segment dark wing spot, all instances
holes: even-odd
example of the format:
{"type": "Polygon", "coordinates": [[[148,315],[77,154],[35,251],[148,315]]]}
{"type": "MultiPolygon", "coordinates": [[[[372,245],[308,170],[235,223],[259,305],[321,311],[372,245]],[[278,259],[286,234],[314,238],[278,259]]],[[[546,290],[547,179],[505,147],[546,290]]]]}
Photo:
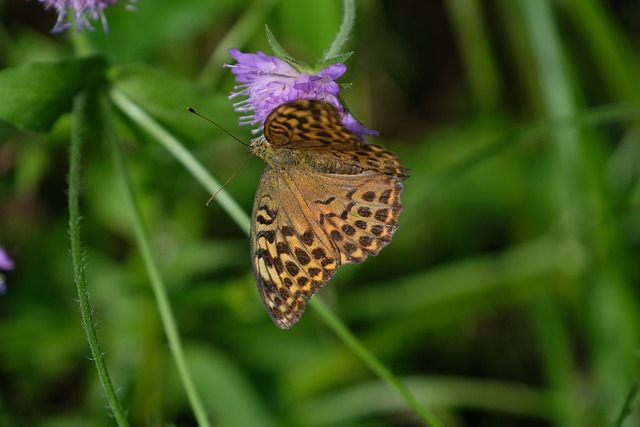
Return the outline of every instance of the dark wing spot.
{"type": "Polygon", "coordinates": [[[326,253],[324,249],[322,248],[317,248],[312,251],[312,256],[317,260],[321,259],[326,257],[326,253]]]}
{"type": "Polygon", "coordinates": [[[332,196],[323,201],[321,200],[316,200],[316,203],[323,204],[323,205],[327,205],[334,201],[336,197],[332,196]]]}
{"type": "Polygon", "coordinates": [[[276,234],[274,230],[265,230],[267,231],[262,231],[258,233],[258,238],[263,237],[270,243],[273,243],[275,240],[275,236],[276,234]]]}
{"type": "Polygon", "coordinates": [[[311,246],[313,243],[314,239],[314,235],[312,231],[310,230],[308,230],[302,234],[301,239],[304,244],[308,246],[311,246]]]}
{"type": "Polygon", "coordinates": [[[372,234],[373,234],[376,236],[381,236],[383,232],[384,229],[382,225],[378,224],[374,225],[373,225],[370,230],[372,234]]]}
{"type": "Polygon", "coordinates": [[[283,226],[281,229],[281,233],[286,237],[290,237],[294,235],[295,233],[293,227],[289,226],[283,226]]]}
{"type": "Polygon", "coordinates": [[[348,254],[352,254],[358,250],[356,249],[358,249],[356,245],[350,242],[346,242],[344,245],[344,248],[347,253],[348,254]]]}
{"type": "Polygon", "coordinates": [[[368,207],[364,207],[360,206],[362,207],[358,207],[357,211],[360,216],[366,218],[371,217],[372,215],[371,209],[368,207]]]}
{"type": "Polygon", "coordinates": [[[349,236],[353,236],[354,235],[356,231],[354,227],[348,224],[344,224],[342,227],[342,231],[347,235],[349,236]]]}
{"type": "Polygon", "coordinates": [[[329,258],[326,258],[322,260],[321,263],[322,266],[325,267],[333,263],[334,262],[333,259],[329,258]]]}
{"type": "Polygon", "coordinates": [[[380,203],[387,204],[388,204],[391,196],[391,191],[390,189],[386,189],[381,195],[379,199],[380,203]]]}
{"type": "Polygon", "coordinates": [[[313,277],[318,275],[322,270],[318,268],[310,268],[308,271],[309,275],[313,277]]]}
{"type": "Polygon", "coordinates": [[[335,241],[338,242],[342,240],[343,238],[342,233],[335,229],[330,232],[330,234],[331,238],[335,241]]]}
{"type": "Polygon", "coordinates": [[[308,278],[303,276],[297,279],[298,285],[298,286],[303,287],[309,282],[309,280],[308,278]]]}
{"type": "Polygon", "coordinates": [[[259,224],[266,225],[271,225],[274,221],[274,219],[268,219],[261,215],[257,215],[256,220],[259,224]]]}
{"type": "Polygon", "coordinates": [[[299,248],[296,248],[295,251],[296,258],[301,265],[307,265],[311,260],[307,252],[299,248]]]}
{"type": "Polygon", "coordinates": [[[296,264],[291,261],[287,261],[285,264],[286,269],[287,271],[290,275],[295,277],[299,272],[299,268],[296,264]]]}
{"type": "Polygon", "coordinates": [[[355,224],[356,227],[362,230],[365,230],[367,227],[367,222],[362,220],[356,220],[354,224],[355,224]]]}
{"type": "Polygon", "coordinates": [[[375,192],[371,191],[367,191],[362,195],[362,199],[367,202],[372,202],[375,198],[376,195],[375,192]]]}
{"type": "Polygon", "coordinates": [[[366,236],[361,236],[358,241],[359,241],[359,244],[364,247],[369,247],[372,243],[373,239],[371,236],[365,235],[366,236]]]}
{"type": "Polygon", "coordinates": [[[351,210],[354,206],[355,204],[354,202],[350,202],[345,208],[345,210],[340,214],[341,219],[346,220],[351,210]]]}
{"type": "Polygon", "coordinates": [[[376,219],[381,222],[386,222],[388,218],[389,214],[389,209],[385,208],[383,208],[376,211],[375,216],[376,219]]]}
{"type": "Polygon", "coordinates": [[[284,270],[284,266],[281,259],[279,258],[274,258],[273,261],[273,266],[276,270],[278,274],[282,274],[282,273],[284,270]]]}
{"type": "Polygon", "coordinates": [[[266,266],[267,267],[272,267],[273,265],[273,260],[270,254],[267,249],[261,248],[256,251],[256,258],[259,259],[263,259],[266,266]]]}

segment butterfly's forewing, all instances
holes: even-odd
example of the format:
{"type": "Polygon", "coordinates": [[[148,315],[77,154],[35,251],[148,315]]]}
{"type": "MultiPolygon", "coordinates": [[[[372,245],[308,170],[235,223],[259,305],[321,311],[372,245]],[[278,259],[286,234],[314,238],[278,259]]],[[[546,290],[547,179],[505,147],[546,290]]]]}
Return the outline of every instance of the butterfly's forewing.
{"type": "Polygon", "coordinates": [[[265,123],[264,134],[274,149],[283,148],[297,149],[306,148],[346,150],[356,148],[360,145],[357,139],[341,122],[340,116],[335,107],[323,101],[315,100],[304,100],[300,99],[280,106],[270,113],[265,123]]]}

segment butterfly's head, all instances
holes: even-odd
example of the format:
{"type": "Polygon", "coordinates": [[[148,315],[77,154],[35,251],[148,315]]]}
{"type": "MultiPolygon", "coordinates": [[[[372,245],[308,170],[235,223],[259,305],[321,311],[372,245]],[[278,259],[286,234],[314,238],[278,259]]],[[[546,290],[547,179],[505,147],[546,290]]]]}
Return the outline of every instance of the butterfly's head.
{"type": "Polygon", "coordinates": [[[253,154],[264,159],[266,154],[270,149],[270,144],[264,136],[265,135],[260,136],[252,139],[251,143],[249,147],[249,151],[253,154]]]}

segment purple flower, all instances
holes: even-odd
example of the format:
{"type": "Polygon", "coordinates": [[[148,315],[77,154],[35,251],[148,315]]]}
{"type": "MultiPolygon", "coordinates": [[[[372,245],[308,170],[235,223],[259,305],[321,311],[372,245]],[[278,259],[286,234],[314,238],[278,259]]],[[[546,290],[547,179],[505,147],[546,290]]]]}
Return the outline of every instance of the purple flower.
{"type": "Polygon", "coordinates": [[[0,247],[0,270],[6,270],[4,271],[12,270],[14,267],[14,263],[12,259],[11,259],[4,248],[0,247]]]}
{"type": "Polygon", "coordinates": [[[269,113],[282,104],[299,99],[319,99],[330,103],[335,106],[342,115],[343,124],[360,136],[365,135],[377,135],[378,133],[365,127],[346,111],[338,99],[339,87],[335,80],[345,73],[347,67],[342,63],[336,63],[322,69],[315,74],[300,72],[286,62],[276,57],[268,55],[260,51],[255,54],[241,52],[232,47],[229,52],[238,63],[231,65],[225,64],[235,76],[236,80],[239,84],[235,86],[229,98],[247,97],[234,103],[234,107],[237,112],[245,114],[240,117],[240,124],[260,125],[260,129],[253,129],[254,133],[259,133],[269,113]]]}
{"type": "MultiPolygon", "coordinates": [[[[14,269],[14,263],[7,253],[4,248],[0,247],[0,270],[4,270],[6,271],[14,269]]],[[[5,279],[4,275],[0,274],[0,295],[6,294],[6,286],[5,279]]]]}
{"type": "Polygon", "coordinates": [[[58,33],[63,31],[72,26],[72,23],[67,21],[67,16],[71,11],[78,30],[84,29],[93,30],[90,21],[100,20],[102,24],[104,31],[108,33],[108,25],[104,13],[104,9],[118,2],[118,0],[37,0],[43,4],[46,10],[53,8],[58,14],[58,18],[52,30],[53,33],[58,33]]]}

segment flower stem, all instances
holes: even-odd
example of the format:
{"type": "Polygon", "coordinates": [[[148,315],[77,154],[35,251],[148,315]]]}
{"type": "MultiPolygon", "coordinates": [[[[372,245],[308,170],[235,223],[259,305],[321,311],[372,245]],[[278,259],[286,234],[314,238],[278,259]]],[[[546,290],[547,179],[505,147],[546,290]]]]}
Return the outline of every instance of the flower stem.
{"type": "Polygon", "coordinates": [[[336,36],[329,49],[323,55],[322,62],[338,55],[342,52],[347,41],[352,31],[355,21],[356,14],[355,7],[355,0],[343,0],[343,17],[340,28],[336,36]]]}
{"type": "Polygon", "coordinates": [[[178,140],[129,98],[124,94],[116,89],[111,92],[111,98],[114,103],[119,109],[153,137],[162,145],[212,194],[218,192],[215,199],[237,224],[241,229],[248,230],[250,223],[249,218],[243,210],[229,194],[224,190],[220,190],[220,185],[216,179],[212,176],[178,140]]]}
{"type": "Polygon", "coordinates": [[[346,345],[378,376],[385,381],[401,395],[412,409],[429,425],[436,427],[441,427],[443,426],[437,418],[426,408],[422,405],[405,385],[372,353],[367,349],[339,319],[322,300],[315,298],[309,303],[321,316],[327,324],[346,345]]]}
{"type": "Polygon", "coordinates": [[[129,426],[124,410],[121,406],[110,378],[98,337],[93,319],[85,271],[85,260],[80,237],[80,217],[79,200],[81,184],[81,154],[88,96],[84,93],[77,96],[74,101],[73,110],[71,135],[70,166],[68,182],[69,232],[74,279],[77,289],[83,328],[86,334],[93,361],[94,361],[103,390],[118,426],[123,427],[129,426]]]}
{"type": "Polygon", "coordinates": [[[123,153],[116,136],[111,117],[110,105],[104,102],[104,119],[106,132],[116,170],[124,190],[133,225],[135,237],[139,247],[149,278],[165,333],[181,380],[199,426],[204,427],[210,426],[204,406],[194,384],[186,362],[180,337],[169,301],[165,285],[151,250],[148,233],[144,226],[138,206],[137,196],[133,188],[123,153]]]}

